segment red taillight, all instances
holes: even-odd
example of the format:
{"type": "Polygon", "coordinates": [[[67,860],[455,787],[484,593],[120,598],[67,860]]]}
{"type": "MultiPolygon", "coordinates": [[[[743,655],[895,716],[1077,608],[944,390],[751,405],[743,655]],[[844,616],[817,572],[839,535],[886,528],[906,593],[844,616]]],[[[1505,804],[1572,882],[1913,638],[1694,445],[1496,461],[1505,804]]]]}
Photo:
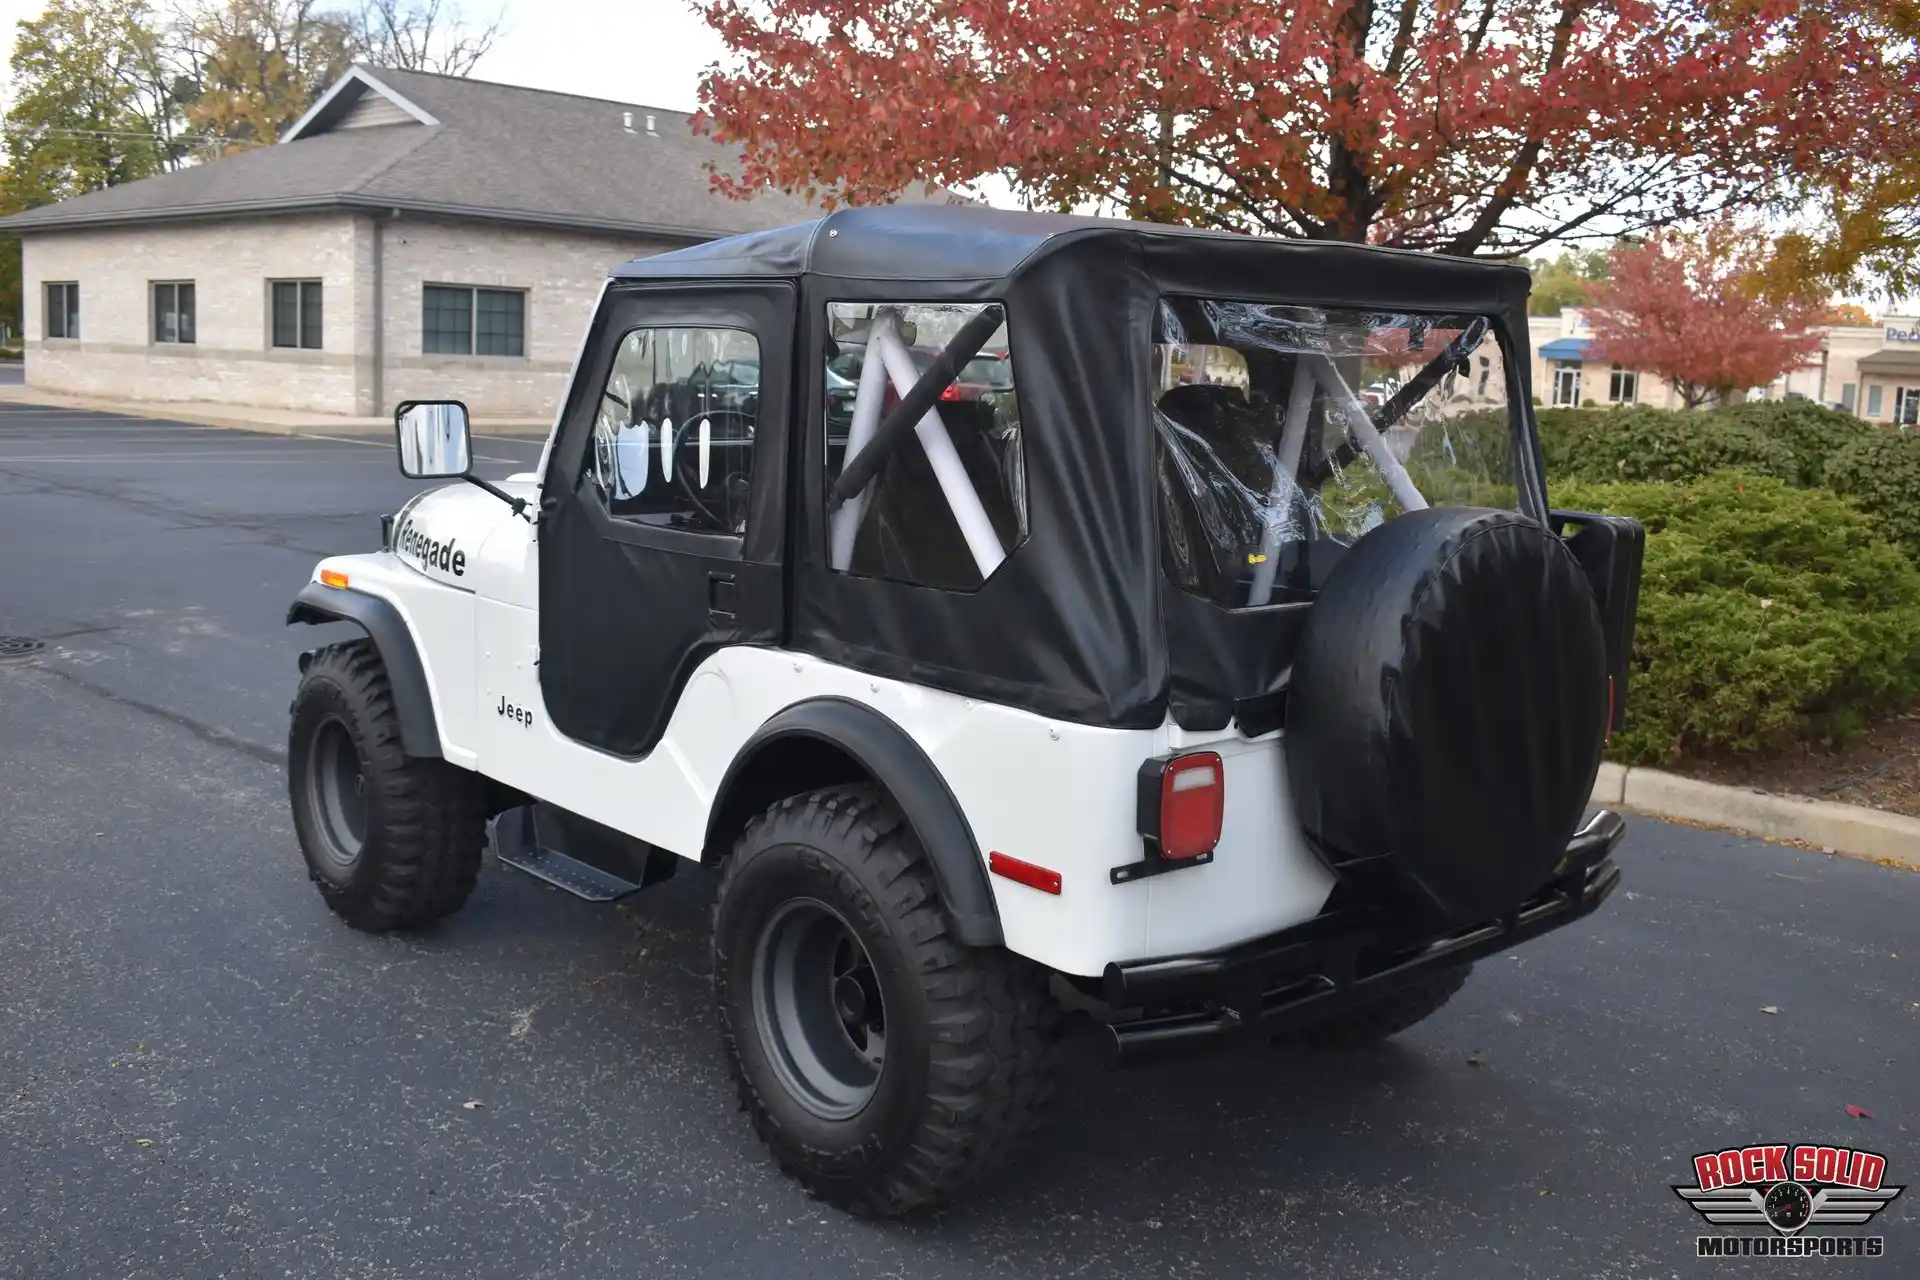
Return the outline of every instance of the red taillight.
{"type": "Polygon", "coordinates": [[[1062,889],[1062,878],[1058,872],[1011,857],[1003,853],[995,851],[989,855],[989,868],[992,873],[1050,894],[1059,895],[1062,889]]]}
{"type": "Polygon", "coordinates": [[[957,384],[949,383],[942,391],[939,397],[941,401],[956,402],[962,398],[957,384]]]}
{"type": "Polygon", "coordinates": [[[1215,752],[1196,752],[1150,760],[1143,767],[1141,775],[1139,833],[1158,844],[1161,858],[1172,860],[1190,860],[1212,853],[1220,839],[1224,813],[1224,771],[1221,757],[1215,752]]]}

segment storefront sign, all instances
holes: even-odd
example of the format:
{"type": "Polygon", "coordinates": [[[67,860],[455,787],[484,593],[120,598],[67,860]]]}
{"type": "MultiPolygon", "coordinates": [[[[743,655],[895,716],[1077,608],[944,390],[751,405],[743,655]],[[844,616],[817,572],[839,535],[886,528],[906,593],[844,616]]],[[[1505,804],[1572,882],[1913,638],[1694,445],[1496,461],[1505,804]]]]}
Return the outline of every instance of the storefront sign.
{"type": "Polygon", "coordinates": [[[1920,327],[1909,329],[1901,329],[1889,326],[1885,330],[1885,341],[1892,343],[1911,343],[1920,344],[1920,327]]]}

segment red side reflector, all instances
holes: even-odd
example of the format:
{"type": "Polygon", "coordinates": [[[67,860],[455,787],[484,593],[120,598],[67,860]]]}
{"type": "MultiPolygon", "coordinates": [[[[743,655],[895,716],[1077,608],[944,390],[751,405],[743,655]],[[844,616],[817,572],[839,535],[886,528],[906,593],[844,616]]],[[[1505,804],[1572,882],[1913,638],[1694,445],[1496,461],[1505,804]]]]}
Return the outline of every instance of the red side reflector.
{"type": "Polygon", "coordinates": [[[1169,763],[1161,778],[1160,829],[1161,857],[1168,859],[1190,859],[1213,851],[1221,836],[1224,812],[1224,771],[1220,756],[1210,751],[1180,756],[1169,763]]]}
{"type": "Polygon", "coordinates": [[[992,873],[1050,894],[1060,895],[1062,887],[1062,878],[1058,872],[1014,858],[996,851],[989,854],[989,868],[992,873]]]}

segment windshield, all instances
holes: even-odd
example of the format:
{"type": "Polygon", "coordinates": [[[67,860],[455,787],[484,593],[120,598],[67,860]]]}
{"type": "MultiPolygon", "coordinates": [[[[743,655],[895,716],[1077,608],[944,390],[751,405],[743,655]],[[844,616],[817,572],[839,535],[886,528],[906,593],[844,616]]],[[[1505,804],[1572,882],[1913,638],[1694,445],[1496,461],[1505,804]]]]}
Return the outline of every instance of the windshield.
{"type": "Polygon", "coordinates": [[[1166,298],[1159,306],[1155,335],[1154,420],[1158,436],[1162,560],[1168,576],[1183,588],[1231,609],[1310,599],[1344,549],[1374,527],[1410,509],[1457,505],[1511,508],[1518,504],[1507,374],[1489,316],[1368,312],[1196,298],[1166,298]]]}

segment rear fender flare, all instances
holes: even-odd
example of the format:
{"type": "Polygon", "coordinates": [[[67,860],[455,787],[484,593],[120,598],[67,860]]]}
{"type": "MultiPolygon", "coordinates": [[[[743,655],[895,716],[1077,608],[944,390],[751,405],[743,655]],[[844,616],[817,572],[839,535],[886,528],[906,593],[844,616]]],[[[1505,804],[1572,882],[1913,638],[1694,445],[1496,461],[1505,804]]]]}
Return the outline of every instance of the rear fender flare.
{"type": "Polygon", "coordinates": [[[348,622],[358,626],[373,642],[389,677],[404,750],[413,757],[439,758],[443,755],[428,680],[411,631],[397,608],[388,600],[349,588],[333,588],[311,581],[299,592],[287,615],[287,625],[348,622]]]}
{"type": "Polygon", "coordinates": [[[737,753],[721,784],[709,816],[706,841],[707,861],[722,857],[753,816],[783,797],[838,783],[870,779],[888,795],[914,833],[927,858],[956,938],[969,946],[1002,946],[1004,936],[981,851],[959,804],[928,756],[901,727],[874,709],[848,698],[820,697],[789,706],[762,725],[737,753]]]}

